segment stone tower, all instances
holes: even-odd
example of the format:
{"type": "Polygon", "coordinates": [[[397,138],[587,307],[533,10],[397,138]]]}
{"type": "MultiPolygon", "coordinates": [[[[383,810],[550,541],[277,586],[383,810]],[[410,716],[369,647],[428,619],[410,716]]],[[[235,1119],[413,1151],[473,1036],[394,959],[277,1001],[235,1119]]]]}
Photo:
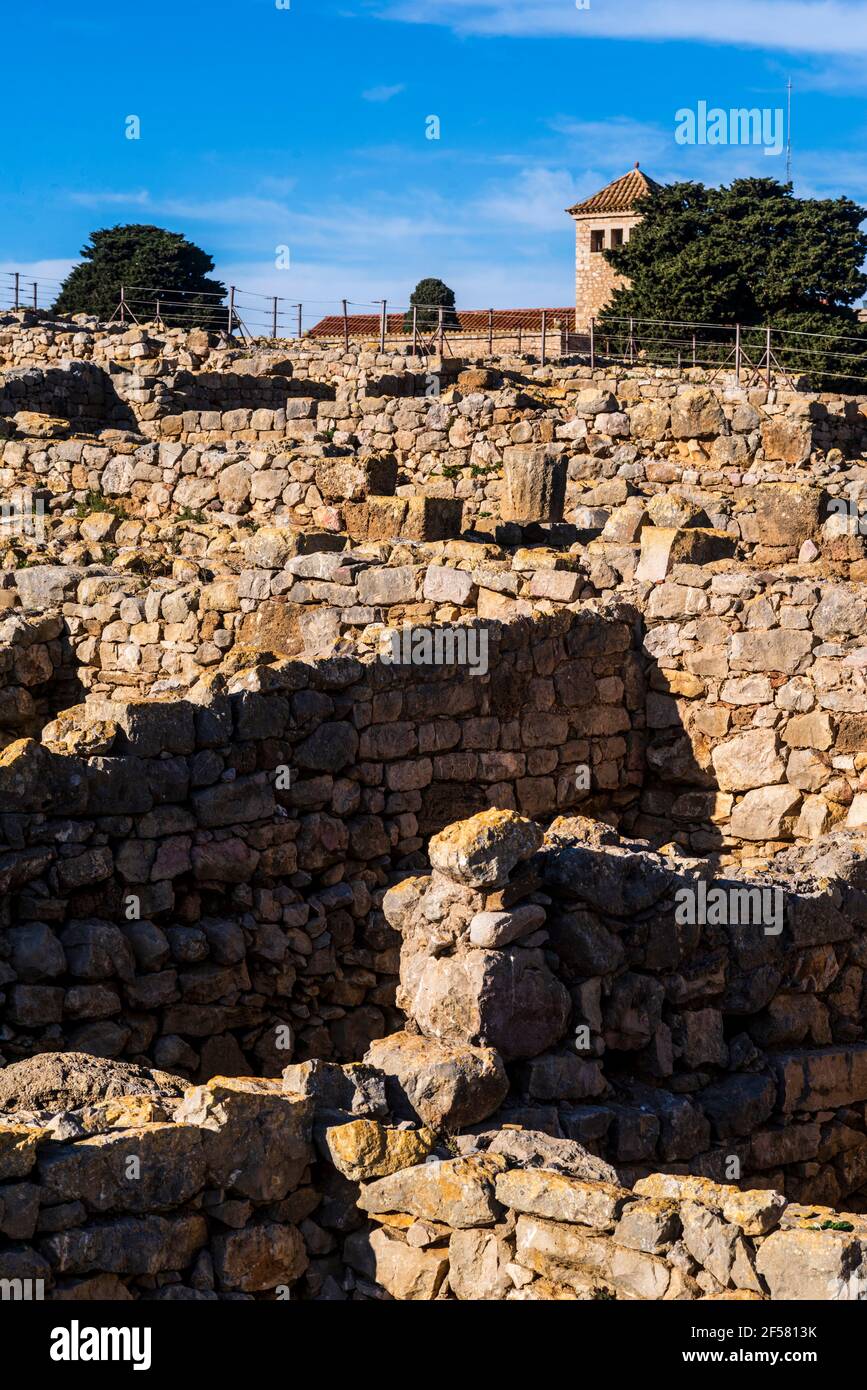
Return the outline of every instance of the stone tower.
{"type": "Polygon", "coordinates": [[[576,305],[575,332],[588,332],[591,318],[596,317],[607,303],[613,291],[625,281],[617,275],[602,253],[628,241],[632,229],[641,219],[632,209],[639,199],[660,188],[659,184],[646,176],[636,164],[632,170],[589,198],[568,209],[576,223],[576,305]]]}

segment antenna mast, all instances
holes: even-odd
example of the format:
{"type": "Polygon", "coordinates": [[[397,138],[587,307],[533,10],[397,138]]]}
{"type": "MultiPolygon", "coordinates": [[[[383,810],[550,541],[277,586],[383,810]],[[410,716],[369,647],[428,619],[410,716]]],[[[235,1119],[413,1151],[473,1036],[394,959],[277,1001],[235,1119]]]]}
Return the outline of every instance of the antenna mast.
{"type": "Polygon", "coordinates": [[[791,186],[792,180],[792,151],[791,128],[792,90],[792,82],[790,77],[787,83],[787,184],[791,186]]]}

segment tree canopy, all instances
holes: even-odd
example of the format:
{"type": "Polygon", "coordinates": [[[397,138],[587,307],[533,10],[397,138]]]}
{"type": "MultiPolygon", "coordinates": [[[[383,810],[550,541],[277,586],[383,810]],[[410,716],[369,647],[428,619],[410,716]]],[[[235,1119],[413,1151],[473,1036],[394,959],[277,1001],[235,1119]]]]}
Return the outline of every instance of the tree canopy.
{"type": "Polygon", "coordinates": [[[107,319],[117,310],[122,285],[137,319],[154,318],[157,291],[161,292],[161,315],[168,326],[214,326],[226,316],[216,308],[227,289],[220,281],[209,277],[215,266],[211,256],[180,234],[147,224],[126,224],[93,232],[81,252],[82,263],[72,269],[62,286],[53,310],[64,317],[77,313],[89,313],[107,319]]]}
{"type": "MultiPolygon", "coordinates": [[[[420,330],[429,331],[438,327],[440,305],[445,309],[443,319],[445,327],[457,328],[458,321],[455,311],[455,294],[442,280],[435,278],[426,278],[419,281],[410,298],[410,305],[418,309],[417,322],[420,330]]],[[[413,324],[412,307],[405,318],[405,328],[410,332],[413,324]]]]}
{"type": "MultiPolygon", "coordinates": [[[[773,329],[866,338],[852,304],[867,291],[867,279],[862,268],[867,252],[867,237],[860,227],[867,211],[849,199],[799,199],[789,186],[766,178],[743,178],[717,190],[692,181],[666,186],[641,200],[634,209],[643,216],[623,247],[604,251],[607,261],[631,283],[615,291],[601,319],[602,327],[614,328],[614,321],[627,318],[709,324],[770,325],[773,329]]],[[[783,336],[789,350],[807,354],[798,369],[828,370],[832,364],[807,340],[783,336]]],[[[854,342],[848,350],[860,351],[854,342]]]]}

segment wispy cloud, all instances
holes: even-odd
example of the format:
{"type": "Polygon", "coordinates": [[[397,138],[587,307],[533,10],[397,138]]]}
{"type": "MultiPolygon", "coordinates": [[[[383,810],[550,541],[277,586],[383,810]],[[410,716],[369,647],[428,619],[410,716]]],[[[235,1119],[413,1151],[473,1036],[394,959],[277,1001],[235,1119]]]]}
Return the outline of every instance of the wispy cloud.
{"type": "Polygon", "coordinates": [[[150,196],[147,190],[131,191],[93,190],[73,191],[69,196],[71,202],[81,206],[89,207],[112,206],[147,206],[150,201],[150,196]]]}
{"type": "Polygon", "coordinates": [[[371,88],[362,93],[363,99],[368,102],[375,103],[386,103],[402,93],[406,90],[405,84],[396,84],[390,86],[384,85],[371,88]]]}
{"type": "Polygon", "coordinates": [[[682,0],[591,0],[589,9],[578,9],[568,0],[380,0],[376,11],[382,19],[447,26],[462,34],[522,37],[573,37],[660,40],[682,40],[816,54],[850,54],[867,52],[867,9],[862,0],[730,0],[724,4],[684,4],[682,0]]]}
{"type": "Polygon", "coordinates": [[[286,204],[277,200],[248,195],[242,195],[217,199],[204,199],[155,196],[146,190],[135,192],[105,190],[73,191],[69,196],[70,202],[95,209],[103,207],[134,207],[147,210],[153,215],[237,226],[286,220],[287,212],[286,204]]]}

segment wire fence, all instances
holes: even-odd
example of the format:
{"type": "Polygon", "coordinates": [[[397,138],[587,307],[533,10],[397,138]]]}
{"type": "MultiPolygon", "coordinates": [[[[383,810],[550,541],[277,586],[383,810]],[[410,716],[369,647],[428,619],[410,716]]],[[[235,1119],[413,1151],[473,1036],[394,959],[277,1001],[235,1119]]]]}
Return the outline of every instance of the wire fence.
{"type": "MultiPolygon", "coordinates": [[[[577,332],[574,326],[575,310],[568,308],[514,310],[463,310],[451,305],[394,305],[385,300],[361,302],[347,299],[303,302],[231,286],[223,294],[124,284],[109,320],[131,325],[153,323],[163,327],[204,328],[248,340],[296,340],[309,337],[324,345],[375,342],[384,351],[393,346],[423,355],[461,356],[470,348],[492,355],[499,349],[535,356],[545,364],[550,354],[587,360],[591,368],[610,364],[666,367],[680,372],[700,368],[712,377],[730,371],[740,382],[771,384],[782,379],[794,387],[806,377],[812,385],[856,392],[867,384],[867,322],[846,333],[819,333],[779,327],[611,317],[605,314],[577,332]]],[[[0,310],[21,309],[50,310],[62,287],[61,280],[0,270],[0,310]]]]}
{"type": "Polygon", "coordinates": [[[805,377],[814,385],[850,390],[867,385],[867,322],[861,332],[819,333],[782,327],[617,318],[606,316],[590,322],[587,333],[570,335],[570,350],[586,352],[592,366],[613,362],[637,366],[645,364],[675,368],[679,371],[700,367],[713,378],[724,371],[732,372],[740,382],[770,384],[781,378],[794,387],[805,377]]]}

